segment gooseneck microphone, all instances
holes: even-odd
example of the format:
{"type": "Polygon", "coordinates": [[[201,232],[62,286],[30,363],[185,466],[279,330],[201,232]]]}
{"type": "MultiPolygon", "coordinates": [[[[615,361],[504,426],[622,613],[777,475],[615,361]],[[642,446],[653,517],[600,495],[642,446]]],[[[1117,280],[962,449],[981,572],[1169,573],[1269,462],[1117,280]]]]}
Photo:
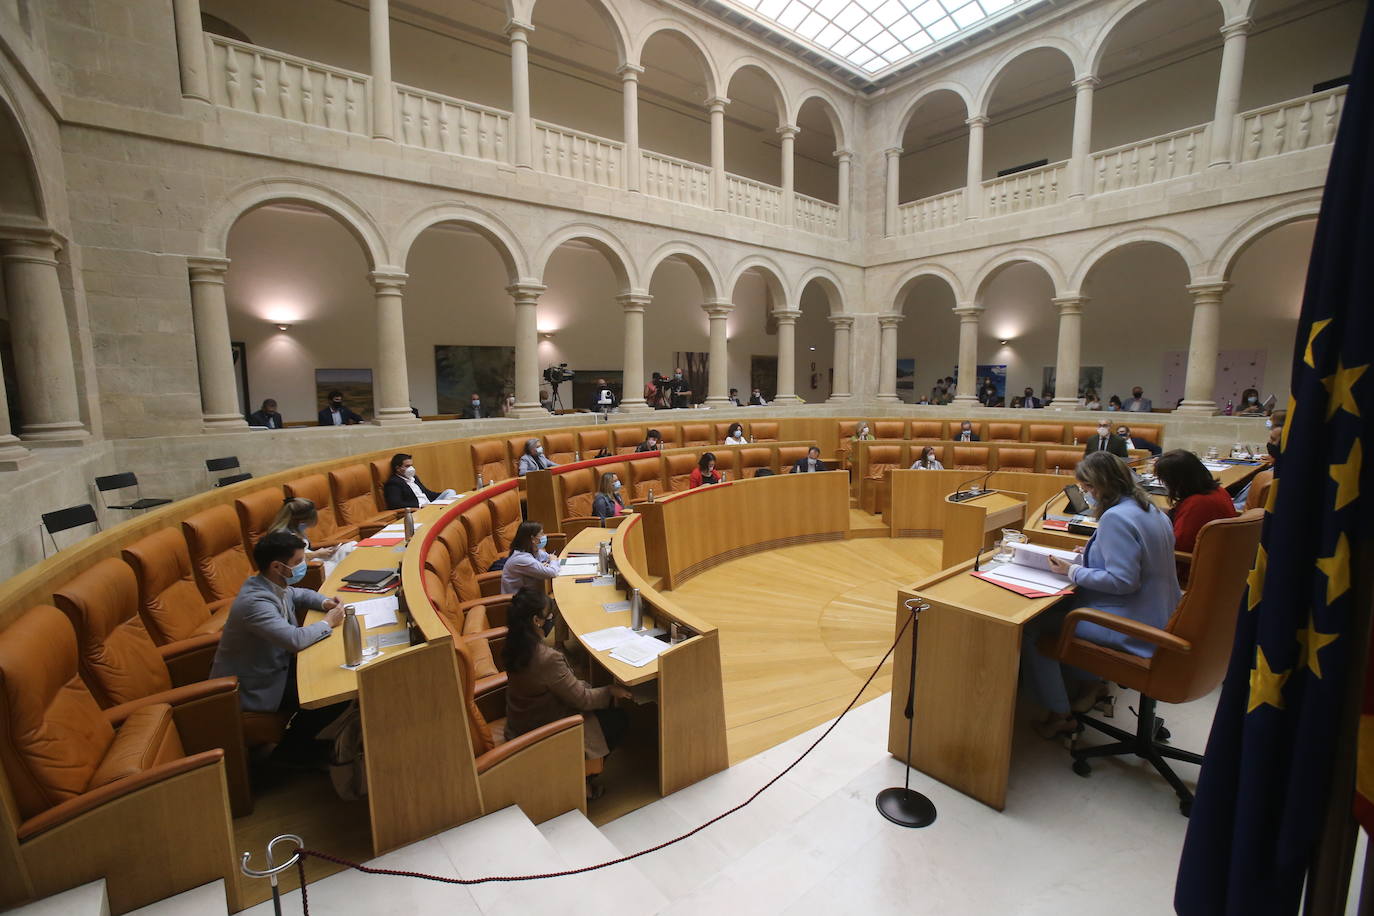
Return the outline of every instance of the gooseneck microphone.
{"type": "Polygon", "coordinates": [[[960,485],[956,490],[949,498],[952,502],[960,502],[975,498],[983,493],[982,488],[977,486],[967,489],[968,484],[973,484],[980,481],[984,481],[993,474],[996,470],[988,470],[988,471],[960,485]]]}

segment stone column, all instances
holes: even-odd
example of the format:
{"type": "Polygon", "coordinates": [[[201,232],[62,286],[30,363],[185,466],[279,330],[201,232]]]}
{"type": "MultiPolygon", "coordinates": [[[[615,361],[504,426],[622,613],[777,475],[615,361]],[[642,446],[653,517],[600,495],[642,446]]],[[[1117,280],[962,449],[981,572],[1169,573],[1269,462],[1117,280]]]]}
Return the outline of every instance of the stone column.
{"type": "Polygon", "coordinates": [[[210,102],[207,52],[201,21],[200,0],[174,0],[173,11],[183,97],[210,102]]]}
{"type": "Polygon", "coordinates": [[[632,291],[618,296],[617,301],[621,304],[624,315],[624,334],[623,379],[621,409],[625,411],[643,411],[649,408],[642,394],[646,383],[644,367],[644,316],[646,308],[653,298],[646,292],[632,291]]]}
{"type": "Polygon", "coordinates": [[[371,80],[371,130],[373,138],[394,139],[393,101],[394,93],[391,71],[391,50],[389,20],[389,0],[370,0],[370,58],[371,80]]]}
{"type": "Polygon", "coordinates": [[[724,148],[724,110],[730,99],[723,97],[714,97],[707,100],[710,123],[710,137],[712,184],[712,207],[717,210],[726,210],[728,206],[724,148]]]}
{"type": "MultiPolygon", "coordinates": [[[[519,168],[532,168],[533,162],[532,142],[533,128],[530,111],[530,93],[528,63],[528,34],[534,30],[532,25],[513,19],[507,23],[506,32],[510,43],[512,76],[512,100],[513,164],[519,168]]],[[[534,398],[537,406],[537,387],[534,398]]]]}
{"type": "Polygon", "coordinates": [[[982,189],[984,162],[984,131],[989,122],[987,116],[975,116],[965,121],[969,128],[965,207],[966,219],[976,219],[983,214],[983,198],[982,189]]]}
{"type": "Polygon", "coordinates": [[[772,402],[785,405],[799,403],[801,399],[797,396],[795,389],[796,374],[795,365],[795,324],[802,314],[800,309],[781,308],[771,311],[777,325],[777,378],[772,402]]]}
{"type": "Polygon", "coordinates": [[[16,470],[32,462],[32,455],[12,433],[11,419],[9,413],[3,374],[0,370],[0,471],[16,470]]]}
{"type": "Polygon", "coordinates": [[[623,110],[624,161],[623,174],[625,190],[640,191],[640,159],[638,105],[638,77],[645,71],[641,65],[625,64],[617,71],[622,80],[623,110]]]}
{"type": "Polygon", "coordinates": [[[1241,91],[1247,36],[1253,24],[1251,19],[1243,18],[1226,23],[1220,31],[1224,39],[1221,65],[1214,116],[1211,127],[1211,166],[1229,165],[1234,155],[1232,147],[1235,118],[1237,114],[1241,91]]]}
{"type": "Polygon", "coordinates": [[[778,127],[777,132],[780,137],[781,159],[782,224],[791,227],[794,223],[794,211],[795,207],[794,192],[795,183],[794,174],[794,142],[799,130],[795,125],[788,124],[778,127]]]}
{"type": "Polygon", "coordinates": [[[549,415],[539,402],[539,388],[541,376],[538,354],[537,303],[546,286],[537,282],[527,281],[507,287],[507,292],[513,297],[515,309],[515,393],[516,403],[514,413],[515,417],[539,417],[549,415]]]}
{"type": "Polygon", "coordinates": [[[975,305],[962,305],[952,310],[960,319],[959,354],[956,394],[953,403],[967,409],[977,404],[976,388],[977,378],[977,360],[979,323],[983,308],[975,305]]]}
{"type": "Polygon", "coordinates": [[[1175,412],[1208,415],[1214,415],[1218,409],[1213,399],[1220,332],[1220,310],[1223,297],[1231,284],[1224,282],[1205,282],[1187,286],[1187,290],[1193,296],[1194,310],[1185,380],[1184,400],[1175,412]]]}
{"type": "Polygon", "coordinates": [[[1084,76],[1073,81],[1072,85],[1075,90],[1075,112],[1073,126],[1072,149],[1070,162],[1073,174],[1070,186],[1069,199],[1085,197],[1088,191],[1092,172],[1090,165],[1092,125],[1094,91],[1100,81],[1092,76],[1084,76]]]}
{"type": "Polygon", "coordinates": [[[850,389],[851,367],[851,332],[855,319],[850,315],[831,315],[828,319],[834,330],[834,379],[829,402],[846,402],[852,397],[850,389]]]}
{"type": "Polygon", "coordinates": [[[728,334],[727,319],[734,309],[733,303],[728,300],[712,300],[705,303],[703,307],[709,317],[709,376],[707,397],[704,402],[709,406],[720,407],[728,406],[729,373],[728,334]]]}
{"type": "Polygon", "coordinates": [[[884,234],[888,237],[898,236],[899,177],[901,148],[894,147],[884,150],[886,166],[885,179],[884,234]]]}
{"type": "Polygon", "coordinates": [[[837,203],[839,211],[839,231],[842,238],[849,239],[850,213],[851,204],[850,199],[851,165],[853,157],[852,151],[845,149],[839,149],[834,152],[838,165],[838,184],[837,203]]]}
{"type": "Polygon", "coordinates": [[[20,436],[33,444],[71,445],[86,441],[90,437],[81,420],[70,334],[58,275],[56,254],[61,246],[54,235],[46,234],[23,239],[0,240],[0,249],[11,327],[17,385],[24,423],[20,436]]]}
{"type": "Polygon", "coordinates": [[[239,405],[225,297],[225,280],[230,261],[223,258],[187,258],[195,341],[202,407],[202,426],[207,431],[243,428],[247,425],[242,409],[252,405],[239,405]]]}
{"type": "Polygon", "coordinates": [[[1081,321],[1082,307],[1089,301],[1087,297],[1070,295],[1051,300],[1059,309],[1059,330],[1056,366],[1056,383],[1054,400],[1049,406],[1065,409],[1074,409],[1078,408],[1077,387],[1081,364],[1081,321]]]}
{"type": "Polygon", "coordinates": [[[419,422],[410,409],[407,359],[403,312],[403,291],[408,274],[394,271],[375,271],[369,276],[374,286],[377,316],[377,345],[378,385],[375,422],[380,425],[406,424],[419,422]]]}
{"type": "Polygon", "coordinates": [[[901,314],[885,314],[878,317],[880,332],[880,361],[877,397],[879,401],[897,402],[898,398],[896,387],[896,367],[898,347],[898,328],[903,318],[901,314]]]}

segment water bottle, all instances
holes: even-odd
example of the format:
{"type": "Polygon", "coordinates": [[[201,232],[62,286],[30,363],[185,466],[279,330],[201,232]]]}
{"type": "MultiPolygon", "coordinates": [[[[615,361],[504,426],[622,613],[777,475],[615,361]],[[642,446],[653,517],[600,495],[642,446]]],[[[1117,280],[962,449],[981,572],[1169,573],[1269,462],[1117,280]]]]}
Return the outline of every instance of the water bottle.
{"type": "Polygon", "coordinates": [[[481,489],[485,487],[485,482],[482,473],[478,472],[476,476],[476,489],[481,489]]]}
{"type": "Polygon", "coordinates": [[[1073,445],[1077,447],[1080,443],[1079,442],[1079,438],[1075,436],[1073,441],[1073,445]]]}
{"type": "Polygon", "coordinates": [[[650,488],[649,486],[647,494],[647,502],[651,504],[655,502],[654,492],[651,486],[650,488]]]}
{"type": "Polygon", "coordinates": [[[576,450],[574,454],[574,458],[575,462],[581,462],[582,460],[580,450],[576,450]]]}
{"type": "Polygon", "coordinates": [[[347,605],[345,609],[345,615],[342,627],[343,633],[345,661],[346,665],[353,667],[361,664],[363,657],[361,628],[353,605],[347,605]]]}
{"type": "Polygon", "coordinates": [[[631,618],[631,629],[636,632],[640,632],[644,631],[642,601],[639,588],[633,588],[631,594],[630,602],[631,618]]]}
{"type": "Polygon", "coordinates": [[[1232,416],[1234,411],[1234,407],[1232,399],[1228,399],[1226,406],[1224,410],[1224,415],[1228,416],[1232,416]]]}
{"type": "Polygon", "coordinates": [[[600,576],[604,577],[610,575],[611,551],[611,543],[608,541],[602,541],[599,546],[598,553],[598,571],[600,576]]]}
{"type": "Polygon", "coordinates": [[[415,523],[412,509],[407,508],[404,513],[404,525],[405,541],[408,545],[415,533],[415,523]]]}

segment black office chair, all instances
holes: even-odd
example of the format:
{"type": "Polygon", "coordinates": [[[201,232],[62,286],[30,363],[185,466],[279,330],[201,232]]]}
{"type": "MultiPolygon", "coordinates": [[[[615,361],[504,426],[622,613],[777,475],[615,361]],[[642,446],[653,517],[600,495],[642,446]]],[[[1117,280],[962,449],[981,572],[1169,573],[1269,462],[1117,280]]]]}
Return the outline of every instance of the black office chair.
{"type": "MultiPolygon", "coordinates": [[[[205,463],[208,477],[216,472],[239,471],[241,467],[237,456],[228,456],[219,458],[206,459],[205,463]]],[[[251,474],[239,473],[227,477],[219,478],[212,486],[219,487],[251,478],[251,474]]]]}
{"type": "Polygon", "coordinates": [[[96,477],[94,482],[103,502],[105,492],[134,488],[138,497],[134,502],[120,505],[104,504],[104,508],[113,510],[140,511],[171,503],[172,499],[160,498],[142,498],[136,475],[130,471],[116,474],[96,477]]]}
{"type": "Polygon", "coordinates": [[[215,488],[223,487],[253,478],[253,474],[245,472],[238,474],[232,475],[221,478],[216,481],[215,488]]]}
{"type": "MultiPolygon", "coordinates": [[[[48,538],[52,543],[55,552],[61,550],[55,538],[56,533],[89,524],[95,524],[97,532],[102,530],[94,507],[90,504],[83,504],[42,514],[42,528],[48,532],[48,538]]],[[[44,557],[48,556],[45,545],[40,534],[40,541],[43,545],[44,557]]]]}

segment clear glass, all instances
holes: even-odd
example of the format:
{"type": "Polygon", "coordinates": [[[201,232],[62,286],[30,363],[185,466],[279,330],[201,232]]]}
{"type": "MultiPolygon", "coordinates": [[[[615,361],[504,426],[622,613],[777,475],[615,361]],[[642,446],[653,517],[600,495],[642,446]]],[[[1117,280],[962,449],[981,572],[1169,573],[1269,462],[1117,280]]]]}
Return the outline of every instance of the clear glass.
{"type": "Polygon", "coordinates": [[[999,551],[994,560],[1000,562],[1009,562],[1013,558],[1015,545],[1028,543],[1028,537],[1023,532],[1011,529],[1002,529],[1002,537],[999,543],[999,551]]]}

